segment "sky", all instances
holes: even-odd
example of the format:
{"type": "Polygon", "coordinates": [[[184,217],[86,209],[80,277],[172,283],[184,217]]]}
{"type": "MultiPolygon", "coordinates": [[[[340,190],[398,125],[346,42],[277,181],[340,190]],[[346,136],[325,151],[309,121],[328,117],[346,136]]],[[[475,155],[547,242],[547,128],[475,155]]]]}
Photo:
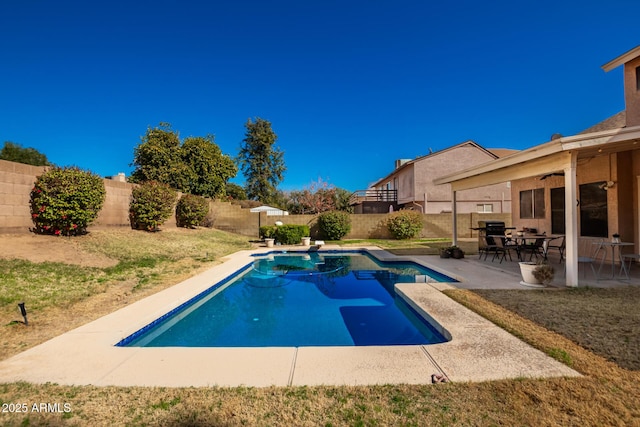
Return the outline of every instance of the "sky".
{"type": "MultiPolygon", "coordinates": [[[[133,152],[148,128],[167,121],[183,137],[213,135],[222,152],[234,158],[239,152],[248,118],[270,120],[287,168],[280,190],[301,190],[319,179],[350,191],[364,189],[393,170],[395,159],[412,159],[471,139],[485,148],[525,149],[549,141],[552,134],[573,135],[624,109],[621,67],[605,74],[600,66],[640,44],[637,22],[640,6],[638,0],[580,1],[532,1],[324,0],[142,1],[0,0],[0,144],[9,141],[39,150],[58,166],[77,166],[105,177],[132,171],[133,152]]],[[[231,182],[244,183],[241,171],[231,182]]]]}

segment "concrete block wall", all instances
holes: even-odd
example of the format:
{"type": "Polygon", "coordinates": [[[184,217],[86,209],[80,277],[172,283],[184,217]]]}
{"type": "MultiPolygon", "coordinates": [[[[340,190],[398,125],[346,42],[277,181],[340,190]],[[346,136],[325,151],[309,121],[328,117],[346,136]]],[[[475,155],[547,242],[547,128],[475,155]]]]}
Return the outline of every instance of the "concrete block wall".
{"type": "MultiPolygon", "coordinates": [[[[392,238],[386,227],[385,221],[389,214],[351,214],[351,231],[344,239],[392,238]]],[[[511,215],[507,213],[494,214],[467,213],[457,215],[458,238],[477,238],[477,232],[471,229],[477,227],[479,220],[491,220],[504,221],[507,226],[511,226],[511,215]]],[[[424,214],[424,227],[420,234],[420,238],[447,238],[452,236],[452,213],[442,213],[440,214],[424,214]]],[[[285,224],[308,225],[311,230],[311,238],[319,237],[316,222],[317,215],[264,216],[261,219],[262,225],[273,225],[278,220],[285,224]]]]}
{"type": "MultiPolygon", "coordinates": [[[[213,227],[220,230],[227,231],[243,235],[257,238],[259,234],[260,218],[262,217],[266,218],[266,213],[261,214],[257,213],[251,213],[249,209],[242,209],[239,205],[231,204],[230,202],[210,201],[210,209],[209,218],[213,227]]],[[[267,225],[266,223],[261,225],[267,225]]]]}
{"type": "MultiPolygon", "coordinates": [[[[37,167],[0,160],[0,233],[28,232],[32,225],[29,207],[30,193],[37,177],[45,171],[46,167],[37,167]]],[[[210,210],[209,219],[212,226],[218,229],[257,238],[260,225],[273,225],[277,220],[287,224],[309,225],[313,238],[318,237],[318,233],[316,215],[267,216],[265,212],[258,214],[228,202],[210,201],[210,210]]],[[[131,194],[135,184],[105,179],[106,198],[102,209],[91,228],[116,227],[129,227],[128,211],[131,194]]],[[[376,238],[391,238],[385,224],[388,214],[352,214],[351,219],[352,231],[344,238],[353,239],[376,238]]],[[[424,214],[424,227],[420,236],[426,238],[450,237],[452,228],[451,213],[424,214]]],[[[458,237],[475,237],[469,228],[477,226],[477,220],[481,218],[503,220],[511,225],[510,214],[458,214],[458,237]]],[[[174,214],[164,223],[163,228],[176,227],[174,214]]]]}
{"type": "Polygon", "coordinates": [[[132,190],[134,186],[133,184],[105,179],[104,180],[106,195],[103,207],[93,225],[98,227],[111,226],[121,226],[130,227],[128,211],[128,207],[131,199],[132,190]]]}
{"type": "Polygon", "coordinates": [[[22,232],[28,231],[33,225],[30,213],[30,193],[33,187],[36,177],[43,173],[47,169],[43,167],[32,166],[8,161],[0,160],[0,231],[5,233],[22,232]]]}

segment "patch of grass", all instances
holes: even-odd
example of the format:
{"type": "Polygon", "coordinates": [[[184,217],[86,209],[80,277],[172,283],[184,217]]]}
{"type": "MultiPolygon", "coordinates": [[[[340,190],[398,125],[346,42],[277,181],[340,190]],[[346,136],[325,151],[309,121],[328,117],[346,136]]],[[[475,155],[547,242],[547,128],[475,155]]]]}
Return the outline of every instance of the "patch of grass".
{"type": "Polygon", "coordinates": [[[181,401],[180,397],[176,397],[168,401],[165,401],[161,399],[159,403],[150,405],[152,409],[158,409],[167,410],[181,402],[181,401]]]}
{"type": "MultiPolygon", "coordinates": [[[[451,240],[447,238],[433,238],[431,239],[410,239],[406,240],[384,239],[358,239],[334,241],[326,242],[330,244],[336,244],[342,246],[377,246],[387,250],[392,253],[398,255],[438,255],[441,248],[451,246],[451,240]]],[[[473,239],[466,239],[458,242],[458,246],[468,255],[477,254],[478,248],[477,241],[473,239]]]]}
{"type": "Polygon", "coordinates": [[[547,351],[547,354],[557,360],[565,364],[570,367],[573,365],[573,362],[570,355],[564,350],[556,348],[552,348],[547,351]]]}
{"type": "Polygon", "coordinates": [[[9,307],[13,310],[18,302],[25,302],[28,310],[39,310],[48,306],[59,305],[65,306],[94,294],[104,288],[101,284],[101,279],[105,276],[104,272],[97,268],[73,266],[67,264],[46,262],[42,263],[34,263],[23,260],[10,260],[0,259],[0,311],[9,307]]]}
{"type": "Polygon", "coordinates": [[[555,290],[476,290],[477,294],[526,318],[566,337],[583,347],[592,351],[628,369],[640,370],[640,289],[636,286],[611,288],[582,288],[555,290]]]}

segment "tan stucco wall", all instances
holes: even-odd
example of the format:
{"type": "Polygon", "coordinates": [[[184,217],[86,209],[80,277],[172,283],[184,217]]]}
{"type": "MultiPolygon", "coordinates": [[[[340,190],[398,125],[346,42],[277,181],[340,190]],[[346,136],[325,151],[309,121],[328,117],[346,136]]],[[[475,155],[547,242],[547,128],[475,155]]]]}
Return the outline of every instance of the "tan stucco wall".
{"type": "Polygon", "coordinates": [[[625,94],[626,116],[626,122],[627,126],[635,126],[640,125],[640,92],[637,87],[636,76],[636,68],[640,67],[640,56],[624,65],[624,82],[625,94]]]}
{"type": "MultiPolygon", "coordinates": [[[[615,185],[607,191],[609,237],[616,232],[620,234],[623,241],[636,242],[635,232],[636,228],[634,209],[637,209],[637,183],[634,183],[636,175],[640,175],[640,166],[636,160],[640,160],[639,152],[623,152],[610,155],[604,155],[586,159],[579,159],[577,167],[576,176],[579,198],[579,186],[583,184],[604,181],[614,181],[615,185]]],[[[518,230],[524,227],[535,228],[540,232],[551,233],[551,210],[550,189],[564,187],[564,178],[560,176],[552,176],[543,181],[536,177],[512,181],[513,217],[513,224],[518,230]],[[545,188],[545,218],[537,219],[520,219],[519,195],[521,191],[534,189],[545,188]]],[[[578,230],[580,230],[580,218],[578,214],[578,230]]]]}

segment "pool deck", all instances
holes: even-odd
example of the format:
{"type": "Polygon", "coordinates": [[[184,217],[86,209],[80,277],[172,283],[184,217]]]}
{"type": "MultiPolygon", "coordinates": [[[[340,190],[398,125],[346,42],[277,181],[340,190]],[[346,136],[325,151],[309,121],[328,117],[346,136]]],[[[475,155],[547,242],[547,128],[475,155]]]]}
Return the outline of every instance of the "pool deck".
{"type": "MultiPolygon", "coordinates": [[[[25,381],[35,383],[53,383],[69,385],[197,387],[206,386],[273,386],[331,385],[412,384],[430,384],[432,374],[440,374],[455,382],[494,380],[510,378],[535,377],[580,376],[577,372],[547,356],[447,297],[440,291],[449,288],[464,287],[478,279],[501,283],[498,270],[491,280],[481,278],[480,271],[466,270],[464,275],[427,262],[426,265],[461,281],[458,285],[443,283],[396,284],[397,292],[420,313],[431,318],[443,334],[451,336],[453,340],[441,344],[400,346],[340,347],[298,347],[246,348],[116,347],[115,344],[254,260],[252,254],[287,248],[261,249],[239,252],[227,257],[223,263],[203,273],[0,362],[0,378],[2,382],[25,381]]],[[[364,248],[381,260],[412,260],[422,264],[433,258],[422,256],[395,256],[378,248],[364,248]]],[[[325,245],[322,249],[340,249],[325,245]]],[[[304,250],[300,246],[287,249],[304,250]]]]}

